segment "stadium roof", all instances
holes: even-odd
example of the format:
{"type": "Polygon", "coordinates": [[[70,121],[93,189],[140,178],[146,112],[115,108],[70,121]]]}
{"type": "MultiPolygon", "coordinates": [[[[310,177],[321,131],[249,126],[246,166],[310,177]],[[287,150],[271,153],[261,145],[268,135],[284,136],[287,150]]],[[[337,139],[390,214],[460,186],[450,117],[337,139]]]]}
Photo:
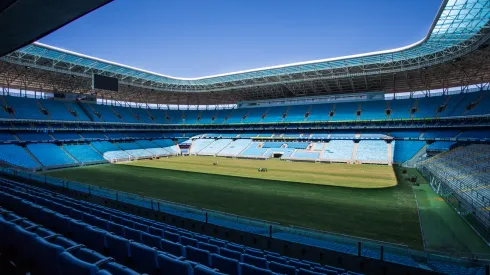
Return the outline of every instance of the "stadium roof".
{"type": "Polygon", "coordinates": [[[27,45],[40,38],[72,21],[112,1],[113,0],[91,0],[77,1],[55,0],[32,1],[28,0],[5,0],[0,2],[0,37],[2,37],[2,43],[0,43],[0,57],[27,45]]]}
{"type": "MultiPolygon", "coordinates": [[[[152,72],[37,43],[31,44],[1,59],[13,65],[21,65],[58,74],[66,74],[73,77],[90,78],[93,72],[119,78],[121,91],[147,93],[146,100],[152,103],[178,96],[178,101],[193,104],[208,102],[210,98],[194,95],[198,93],[212,97],[214,102],[224,103],[233,101],[323,94],[350,93],[372,91],[383,91],[388,92],[425,90],[485,82],[490,82],[488,71],[481,68],[488,67],[489,62],[474,62],[484,53],[489,39],[490,0],[444,0],[426,36],[421,40],[405,47],[390,50],[269,67],[197,78],[178,78],[152,72]]],[[[124,101],[124,93],[119,95],[109,94],[124,101]]],[[[69,91],[80,91],[77,86],[69,91]]],[[[101,96],[105,95],[100,91],[94,91],[101,96]]]]}

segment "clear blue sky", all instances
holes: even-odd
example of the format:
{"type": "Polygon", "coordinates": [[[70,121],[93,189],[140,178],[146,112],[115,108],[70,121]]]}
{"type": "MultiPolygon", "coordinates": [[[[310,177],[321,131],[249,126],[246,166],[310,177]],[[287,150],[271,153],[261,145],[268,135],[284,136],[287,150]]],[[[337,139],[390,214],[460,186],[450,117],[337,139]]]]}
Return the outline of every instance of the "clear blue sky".
{"type": "Polygon", "coordinates": [[[276,65],[389,49],[408,45],[422,39],[426,34],[443,0],[163,0],[116,0],[111,3],[83,17],[40,40],[47,44],[120,63],[173,76],[186,77],[196,77],[276,65]]]}

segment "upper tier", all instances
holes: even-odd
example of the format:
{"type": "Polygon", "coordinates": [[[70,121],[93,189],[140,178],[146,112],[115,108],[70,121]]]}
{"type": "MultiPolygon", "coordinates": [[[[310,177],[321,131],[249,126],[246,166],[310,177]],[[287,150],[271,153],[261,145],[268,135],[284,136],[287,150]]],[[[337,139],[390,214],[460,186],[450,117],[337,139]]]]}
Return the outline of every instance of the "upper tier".
{"type": "Polygon", "coordinates": [[[356,121],[433,118],[481,115],[490,115],[490,93],[486,92],[471,93],[413,99],[405,99],[315,104],[231,109],[223,110],[164,110],[135,108],[41,99],[33,99],[8,96],[0,96],[0,119],[25,119],[48,120],[109,122],[132,123],[180,124],[234,124],[295,122],[340,121],[356,121]]]}

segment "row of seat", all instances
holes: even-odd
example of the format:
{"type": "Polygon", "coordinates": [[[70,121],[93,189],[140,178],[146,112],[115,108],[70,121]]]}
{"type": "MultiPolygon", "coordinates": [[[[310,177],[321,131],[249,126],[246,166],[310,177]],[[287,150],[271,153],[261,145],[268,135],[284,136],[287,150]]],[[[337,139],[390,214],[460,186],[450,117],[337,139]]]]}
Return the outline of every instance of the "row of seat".
{"type": "Polygon", "coordinates": [[[130,108],[84,103],[80,105],[74,103],[54,100],[40,100],[8,96],[4,97],[6,105],[0,96],[0,104],[11,107],[14,112],[10,115],[5,108],[0,108],[0,117],[11,118],[36,119],[51,119],[73,121],[93,121],[139,123],[186,124],[252,123],[263,122],[293,122],[310,121],[375,120],[406,118],[429,118],[468,115],[482,115],[490,113],[487,106],[490,98],[484,91],[464,94],[437,96],[423,98],[353,102],[325,103],[306,105],[278,106],[221,110],[165,110],[130,108]]]}
{"type": "MultiPolygon", "coordinates": [[[[2,256],[8,257],[9,261],[13,261],[22,271],[37,274],[61,275],[86,274],[109,275],[107,274],[130,275],[137,275],[138,273],[124,266],[117,263],[111,257],[106,257],[71,240],[60,235],[10,211],[0,208],[0,252],[2,256]]],[[[36,205],[28,203],[17,197],[0,192],[0,201],[6,204],[14,202],[24,202],[26,206],[36,207],[36,205]]]]}
{"type": "MultiPolygon", "coordinates": [[[[139,255],[145,255],[143,259],[158,259],[158,253],[167,253],[176,257],[185,257],[187,262],[218,269],[228,274],[270,274],[275,271],[284,274],[335,274],[345,272],[341,269],[322,266],[316,263],[309,263],[281,256],[275,253],[248,248],[235,244],[193,233],[162,224],[140,218],[135,221],[130,215],[122,216],[124,214],[116,215],[115,211],[99,210],[82,205],[66,199],[56,198],[60,203],[43,198],[41,194],[34,195],[23,194],[30,199],[35,199],[49,208],[55,208],[58,212],[68,214],[84,222],[70,222],[75,225],[68,228],[75,228],[96,226],[90,229],[84,229],[84,233],[79,235],[86,237],[80,242],[85,243],[97,251],[105,251],[117,261],[125,262],[134,254],[133,249],[137,249],[139,255]]],[[[50,222],[60,228],[65,228],[67,222],[58,217],[50,222]]],[[[158,261],[151,260],[152,265],[145,265],[151,269],[155,268],[158,261]]]]}

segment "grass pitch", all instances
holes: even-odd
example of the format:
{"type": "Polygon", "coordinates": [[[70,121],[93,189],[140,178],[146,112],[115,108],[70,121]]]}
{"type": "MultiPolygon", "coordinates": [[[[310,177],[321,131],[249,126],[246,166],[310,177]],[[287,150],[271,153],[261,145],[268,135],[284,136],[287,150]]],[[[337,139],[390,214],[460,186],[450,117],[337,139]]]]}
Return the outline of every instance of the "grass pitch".
{"type": "Polygon", "coordinates": [[[89,166],[50,171],[48,175],[66,179],[139,194],[202,208],[211,209],[266,220],[278,222],[285,225],[294,225],[395,243],[404,244],[417,249],[422,249],[422,240],[415,199],[411,187],[405,183],[397,185],[392,166],[302,163],[273,160],[268,161],[203,157],[175,157],[167,159],[133,162],[125,164],[89,166]],[[270,172],[258,173],[257,167],[267,167],[270,172]],[[220,161],[218,166],[211,165],[215,160],[220,161]],[[340,186],[358,187],[348,188],[340,186]]]}
{"type": "Polygon", "coordinates": [[[359,165],[355,166],[343,164],[328,164],[305,162],[293,162],[281,161],[277,159],[266,160],[244,159],[221,158],[202,156],[190,156],[186,157],[174,157],[157,161],[153,160],[142,160],[134,162],[120,163],[126,165],[194,172],[215,174],[239,177],[305,183],[335,186],[362,188],[377,188],[392,187],[397,184],[395,175],[391,167],[383,165],[359,165]],[[268,172],[258,172],[257,168],[268,168],[268,172]],[[213,165],[214,162],[218,162],[218,165],[213,165]]]}

